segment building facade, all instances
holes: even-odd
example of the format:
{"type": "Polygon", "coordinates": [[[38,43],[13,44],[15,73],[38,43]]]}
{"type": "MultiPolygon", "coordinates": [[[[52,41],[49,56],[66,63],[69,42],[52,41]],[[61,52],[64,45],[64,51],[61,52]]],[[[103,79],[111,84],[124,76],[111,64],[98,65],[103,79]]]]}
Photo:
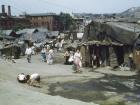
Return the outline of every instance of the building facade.
{"type": "Polygon", "coordinates": [[[27,19],[25,18],[27,17],[23,17],[19,16],[21,17],[11,16],[11,9],[9,5],[8,8],[8,13],[5,12],[5,7],[6,6],[2,5],[2,13],[0,13],[0,29],[5,30],[11,29],[22,28],[26,28],[31,26],[29,25],[31,25],[29,20],[27,19]]]}
{"type": "Polygon", "coordinates": [[[58,15],[51,13],[44,13],[40,14],[30,14],[26,15],[27,19],[29,19],[31,23],[32,27],[40,27],[47,28],[49,30],[54,31],[58,31],[60,28],[59,15],[58,15]]]}

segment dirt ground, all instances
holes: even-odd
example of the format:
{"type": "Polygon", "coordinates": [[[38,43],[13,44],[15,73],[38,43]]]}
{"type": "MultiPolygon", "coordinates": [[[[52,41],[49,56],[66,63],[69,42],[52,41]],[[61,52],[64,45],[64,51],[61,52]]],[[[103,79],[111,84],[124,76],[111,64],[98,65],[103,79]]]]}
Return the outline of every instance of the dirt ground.
{"type": "MultiPolygon", "coordinates": [[[[72,66],[73,65],[64,65],[63,62],[63,58],[61,53],[60,53],[56,55],[56,59],[55,64],[52,65],[48,65],[40,60],[40,55],[32,56],[32,61],[31,63],[27,63],[25,56],[20,59],[16,60],[16,63],[11,63],[11,61],[5,61],[1,59],[0,60],[0,105],[97,105],[93,102],[84,102],[84,101],[71,98],[71,99],[57,95],[48,95],[50,94],[49,87],[51,84],[61,84],[66,82],[79,81],[85,82],[91,80],[89,79],[94,79],[101,78],[105,76],[105,74],[110,74],[122,76],[128,76],[135,75],[135,72],[125,71],[112,71],[108,69],[110,68],[101,68],[93,72],[88,72],[91,70],[88,68],[82,68],[82,72],[81,74],[77,74],[73,73],[72,66]],[[23,73],[27,74],[38,73],[41,75],[41,88],[28,86],[27,84],[21,84],[17,82],[16,78],[19,73],[23,73]]],[[[57,91],[61,90],[61,88],[56,88],[57,91]]]]}

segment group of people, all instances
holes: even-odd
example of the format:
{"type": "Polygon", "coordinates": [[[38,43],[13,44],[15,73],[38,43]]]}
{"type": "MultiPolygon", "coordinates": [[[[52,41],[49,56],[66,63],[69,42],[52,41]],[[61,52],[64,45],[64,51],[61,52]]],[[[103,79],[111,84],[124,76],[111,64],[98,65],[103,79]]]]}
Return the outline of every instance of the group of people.
{"type": "MultiPolygon", "coordinates": [[[[77,49],[75,53],[72,51],[67,50],[64,55],[65,59],[65,63],[63,64],[69,65],[73,65],[73,66],[75,73],[80,73],[81,71],[81,69],[80,69],[82,66],[82,57],[79,49],[77,49]]],[[[39,83],[40,83],[40,75],[38,73],[30,74],[32,75],[27,75],[23,73],[19,74],[18,74],[17,78],[18,82],[22,83],[26,83],[32,86],[34,86],[34,84],[39,83]]],[[[49,45],[42,47],[41,54],[42,60],[43,62],[47,62],[48,64],[52,64],[53,62],[54,57],[54,53],[53,49],[51,49],[49,45]]],[[[32,63],[31,62],[32,48],[31,47],[27,47],[26,50],[25,54],[27,55],[27,59],[28,63],[32,63]]]]}
{"type": "Polygon", "coordinates": [[[17,78],[18,82],[22,83],[26,83],[31,86],[36,86],[38,83],[40,86],[40,75],[38,73],[30,74],[32,75],[27,75],[23,73],[19,74],[18,74],[17,78]]]}
{"type": "MultiPolygon", "coordinates": [[[[43,46],[40,53],[41,53],[41,58],[43,62],[47,62],[47,64],[53,64],[54,58],[54,52],[52,48],[48,45],[44,46],[43,46]]],[[[25,54],[27,55],[27,59],[28,63],[31,63],[31,57],[34,52],[32,48],[33,47],[28,46],[26,49],[25,54]]]]}
{"type": "Polygon", "coordinates": [[[49,45],[48,45],[45,47],[46,46],[42,47],[41,54],[42,60],[43,62],[47,62],[47,64],[53,64],[54,58],[54,52],[52,48],[51,49],[49,45]]]}
{"type": "Polygon", "coordinates": [[[68,65],[72,65],[73,63],[73,68],[75,71],[75,73],[80,73],[81,71],[81,69],[80,69],[82,66],[82,56],[79,49],[78,48],[74,54],[73,51],[69,51],[67,50],[64,55],[65,59],[65,60],[64,64],[68,65]]]}

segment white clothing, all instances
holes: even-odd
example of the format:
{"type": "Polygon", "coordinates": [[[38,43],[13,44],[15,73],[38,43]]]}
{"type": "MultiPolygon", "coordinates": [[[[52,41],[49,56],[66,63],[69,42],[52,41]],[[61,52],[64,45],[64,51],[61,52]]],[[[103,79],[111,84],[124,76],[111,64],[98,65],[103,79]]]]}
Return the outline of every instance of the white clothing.
{"type": "Polygon", "coordinates": [[[53,54],[54,51],[51,49],[49,51],[50,54],[53,54]]]}
{"type": "Polygon", "coordinates": [[[53,64],[53,54],[49,53],[49,54],[47,58],[47,63],[49,64],[53,64]]]}
{"type": "Polygon", "coordinates": [[[31,47],[32,51],[33,56],[35,53],[35,47],[33,46],[31,47]]]}
{"type": "Polygon", "coordinates": [[[80,52],[78,53],[77,51],[74,55],[74,62],[78,67],[82,67],[82,62],[81,61],[82,57],[80,52]]]}
{"type": "Polygon", "coordinates": [[[47,45],[47,49],[50,49],[50,45],[47,45]]]}
{"type": "Polygon", "coordinates": [[[30,76],[30,80],[36,80],[39,76],[40,78],[40,75],[36,73],[35,73],[30,76]]]}
{"type": "Polygon", "coordinates": [[[72,55],[70,56],[68,61],[71,62],[75,61],[74,60],[74,56],[72,55]]]}
{"type": "Polygon", "coordinates": [[[26,76],[23,74],[19,74],[18,77],[19,80],[22,81],[26,79],[26,76]]]}
{"type": "Polygon", "coordinates": [[[63,47],[64,39],[62,39],[60,43],[60,47],[62,48],[63,47]]]}
{"type": "Polygon", "coordinates": [[[30,55],[32,54],[32,49],[30,48],[26,48],[25,54],[30,55]]]}
{"type": "Polygon", "coordinates": [[[41,53],[46,53],[46,49],[44,47],[41,51],[41,53]]]}
{"type": "Polygon", "coordinates": [[[74,55],[74,59],[77,57],[81,59],[82,59],[82,58],[80,51],[78,54],[77,51],[74,55]]]}

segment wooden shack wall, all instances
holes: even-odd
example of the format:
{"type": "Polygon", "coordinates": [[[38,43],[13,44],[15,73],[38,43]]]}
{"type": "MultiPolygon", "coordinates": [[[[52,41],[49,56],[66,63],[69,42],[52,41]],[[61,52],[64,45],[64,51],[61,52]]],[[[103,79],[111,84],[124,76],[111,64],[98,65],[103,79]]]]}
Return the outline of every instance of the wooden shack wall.
{"type": "Polygon", "coordinates": [[[102,65],[100,65],[101,66],[109,66],[114,67],[119,66],[125,62],[128,63],[128,57],[131,52],[132,51],[130,46],[121,46],[113,45],[115,46],[105,45],[101,45],[97,46],[93,44],[94,45],[91,45],[81,46],[81,53],[83,58],[82,61],[85,67],[86,66],[91,67],[92,65],[93,56],[96,55],[98,59],[97,64],[99,67],[99,63],[101,61],[102,61],[102,65]]]}
{"type": "Polygon", "coordinates": [[[96,56],[97,58],[97,63],[96,61],[97,66],[100,66],[100,61],[102,61],[102,66],[108,66],[109,64],[109,46],[105,46],[99,45],[101,46],[91,45],[87,45],[85,46],[81,46],[80,50],[82,55],[82,60],[83,66],[90,67],[92,67],[93,56],[96,56]]]}
{"type": "Polygon", "coordinates": [[[15,59],[19,59],[20,58],[20,54],[21,52],[20,47],[14,46],[6,48],[5,48],[1,50],[2,54],[3,54],[7,57],[5,58],[11,58],[13,55],[15,59]]]}
{"type": "Polygon", "coordinates": [[[138,50],[134,50],[133,55],[133,61],[134,59],[135,66],[137,70],[140,70],[140,51],[138,50]]]}

